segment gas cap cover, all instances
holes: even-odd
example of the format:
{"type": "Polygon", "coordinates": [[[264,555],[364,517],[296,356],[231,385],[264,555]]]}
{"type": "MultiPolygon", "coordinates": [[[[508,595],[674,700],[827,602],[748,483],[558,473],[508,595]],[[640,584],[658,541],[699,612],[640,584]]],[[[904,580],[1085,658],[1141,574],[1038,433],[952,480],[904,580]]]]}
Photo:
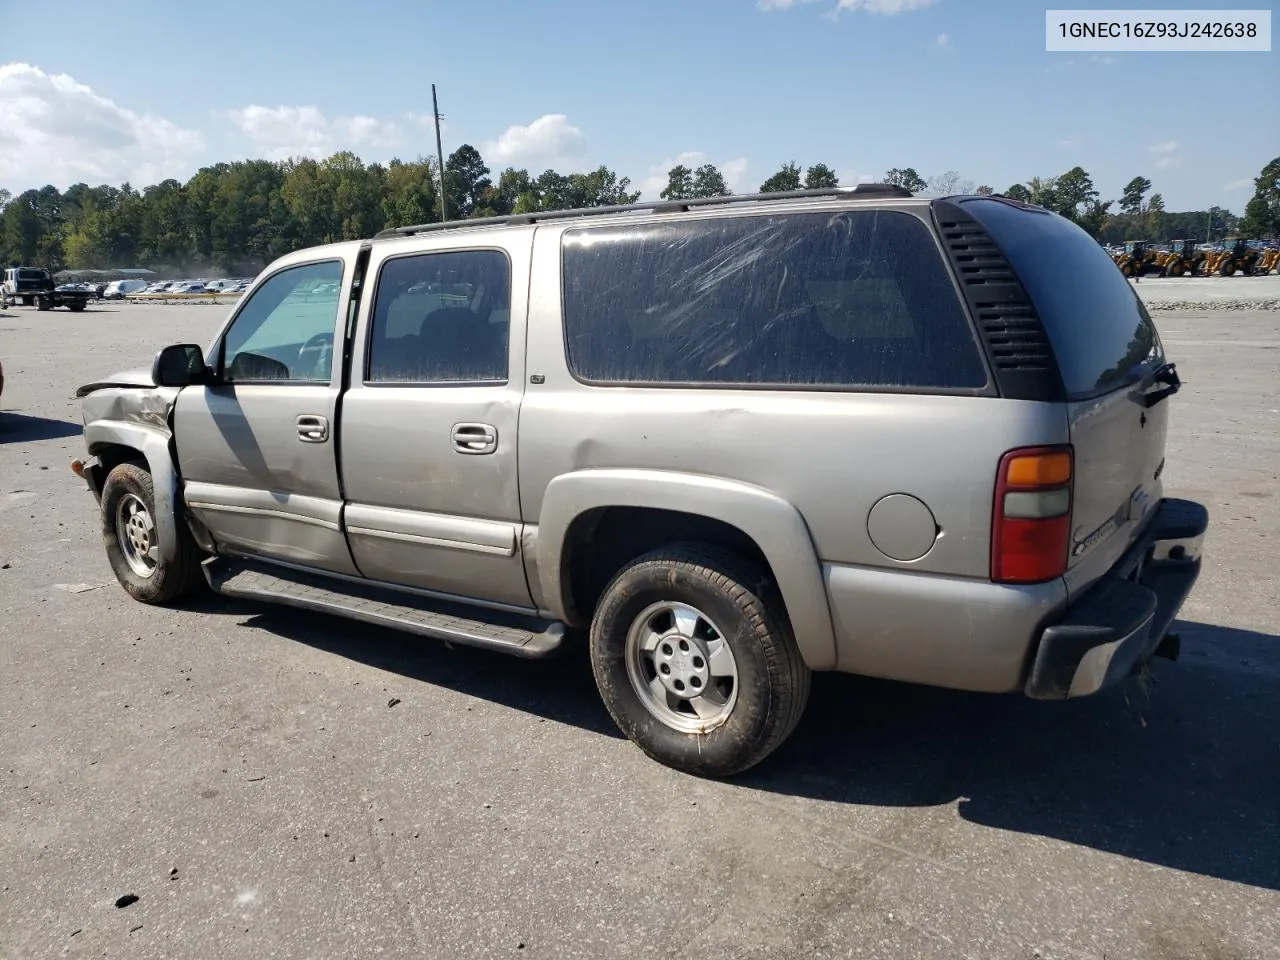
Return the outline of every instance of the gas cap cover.
{"type": "Polygon", "coordinates": [[[874,546],[883,554],[892,559],[906,562],[920,559],[930,551],[940,532],[933,514],[924,502],[910,494],[896,493],[884,497],[873,506],[867,517],[867,532],[874,546]]]}

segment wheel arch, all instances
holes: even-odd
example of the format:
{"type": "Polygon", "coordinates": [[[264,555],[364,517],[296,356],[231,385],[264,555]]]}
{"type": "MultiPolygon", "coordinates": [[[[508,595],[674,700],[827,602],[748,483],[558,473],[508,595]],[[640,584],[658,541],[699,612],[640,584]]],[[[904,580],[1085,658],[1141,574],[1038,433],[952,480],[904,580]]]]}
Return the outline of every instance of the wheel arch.
{"type": "Polygon", "coordinates": [[[687,519],[678,540],[705,540],[734,550],[759,564],[773,577],[805,663],[815,671],[836,667],[836,644],[820,561],[806,523],[794,505],[763,488],[719,478],[656,470],[596,469],[564,474],[550,481],[543,498],[535,546],[537,578],[542,601],[553,615],[577,627],[590,621],[591,612],[575,594],[575,559],[581,559],[581,549],[597,544],[602,522],[612,534],[621,520],[634,523],[639,532],[630,550],[624,548],[609,556],[596,577],[611,577],[616,567],[668,540],[663,525],[674,516],[687,519]]]}
{"type": "Polygon", "coordinates": [[[92,481],[95,493],[100,495],[103,483],[110,471],[123,462],[135,461],[144,464],[151,476],[155,500],[155,518],[161,557],[169,562],[176,557],[178,549],[178,476],[170,449],[170,436],[142,425],[112,421],[95,421],[85,425],[84,435],[87,451],[99,461],[96,475],[92,481]]]}

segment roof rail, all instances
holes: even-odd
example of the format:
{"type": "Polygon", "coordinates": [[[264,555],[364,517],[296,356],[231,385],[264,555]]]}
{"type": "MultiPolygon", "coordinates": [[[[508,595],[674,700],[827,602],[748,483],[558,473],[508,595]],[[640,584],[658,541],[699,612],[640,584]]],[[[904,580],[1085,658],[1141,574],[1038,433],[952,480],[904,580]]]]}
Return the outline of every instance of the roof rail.
{"type": "Polygon", "coordinates": [[[413,225],[386,229],[376,234],[374,239],[409,236],[423,233],[482,226],[523,225],[566,219],[638,212],[666,213],[685,212],[691,208],[797,199],[845,197],[850,198],[895,197],[910,198],[913,194],[904,188],[890,184],[861,183],[854,188],[828,188],[670,200],[645,201],[632,204],[591,207],[537,212],[413,225]]]}

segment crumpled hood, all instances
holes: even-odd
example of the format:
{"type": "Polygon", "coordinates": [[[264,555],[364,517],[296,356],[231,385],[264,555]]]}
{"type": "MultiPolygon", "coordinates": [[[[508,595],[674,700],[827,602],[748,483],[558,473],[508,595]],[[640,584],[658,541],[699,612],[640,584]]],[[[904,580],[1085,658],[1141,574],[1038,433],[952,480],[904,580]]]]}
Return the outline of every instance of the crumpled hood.
{"type": "Polygon", "coordinates": [[[114,374],[104,379],[80,386],[76,392],[76,398],[82,398],[96,391],[109,388],[150,388],[155,386],[150,369],[139,368],[114,374]]]}

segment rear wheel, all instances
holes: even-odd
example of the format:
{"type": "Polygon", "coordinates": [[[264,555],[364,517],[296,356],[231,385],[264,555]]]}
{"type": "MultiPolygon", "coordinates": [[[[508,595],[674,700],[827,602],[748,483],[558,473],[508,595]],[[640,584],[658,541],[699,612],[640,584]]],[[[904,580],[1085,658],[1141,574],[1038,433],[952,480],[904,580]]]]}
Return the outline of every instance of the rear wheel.
{"type": "Polygon", "coordinates": [[[1184,272],[1183,264],[1179,262],[1175,262],[1168,265],[1166,269],[1166,275],[1173,277],[1181,277],[1184,272]]]}
{"type": "Polygon", "coordinates": [[[1236,265],[1234,260],[1228,258],[1223,260],[1219,266],[1218,271],[1221,276],[1228,277],[1233,276],[1236,270],[1236,265]]]}
{"type": "Polygon", "coordinates": [[[52,305],[48,297],[38,296],[35,301],[37,310],[40,311],[48,311],[52,309],[52,305]]]}
{"type": "Polygon", "coordinates": [[[104,484],[101,502],[102,533],[109,562],[122,587],[135,599],[148,604],[167,604],[188,595],[202,583],[201,553],[183,522],[178,524],[178,550],[173,560],[165,560],[160,553],[153,482],[149,472],[137,464],[125,463],[113,468],[104,484]]]}
{"type": "Polygon", "coordinates": [[[73,301],[68,304],[69,309],[73,312],[82,312],[86,307],[86,303],[82,301],[73,301]]]}
{"type": "Polygon", "coordinates": [[[22,305],[28,307],[32,306],[34,302],[34,298],[31,296],[22,296],[20,299],[22,305]]]}
{"type": "Polygon", "coordinates": [[[724,777],[749,769],[773,752],[795,728],[807,702],[810,679],[772,585],[757,567],[732,554],[696,543],[657,548],[624,567],[606,588],[593,617],[589,641],[593,672],[602,698],[617,726],[649,756],[673,768],[701,776],[724,777]]]}

